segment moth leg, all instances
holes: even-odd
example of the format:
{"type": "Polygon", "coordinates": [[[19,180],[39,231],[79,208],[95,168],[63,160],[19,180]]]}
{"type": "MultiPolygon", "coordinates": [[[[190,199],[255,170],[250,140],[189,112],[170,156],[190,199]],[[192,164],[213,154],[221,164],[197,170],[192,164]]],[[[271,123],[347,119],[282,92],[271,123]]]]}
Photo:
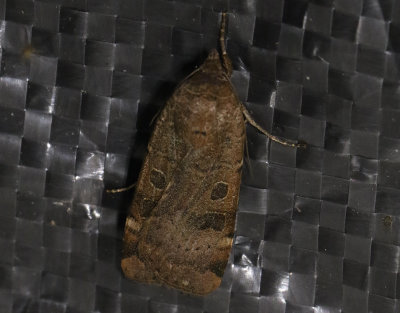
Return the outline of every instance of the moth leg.
{"type": "Polygon", "coordinates": [[[106,193],[119,193],[127,191],[135,187],[136,185],[136,183],[134,183],[126,187],[113,189],[108,189],[107,188],[106,193]]]}
{"type": "Polygon", "coordinates": [[[163,109],[164,108],[159,108],[157,112],[154,115],[151,120],[149,124],[149,126],[152,126],[159,116],[160,116],[163,109]]]}
{"type": "Polygon", "coordinates": [[[245,142],[245,151],[244,162],[246,162],[247,166],[247,167],[249,170],[250,177],[253,177],[253,172],[250,160],[250,156],[249,152],[248,141],[246,137],[245,142]]]}
{"type": "Polygon", "coordinates": [[[254,127],[272,140],[279,143],[283,145],[294,147],[305,148],[307,144],[301,143],[295,143],[288,141],[285,140],[273,135],[267,131],[262,128],[251,116],[243,104],[242,105],[242,111],[244,115],[247,122],[248,122],[254,127]]]}

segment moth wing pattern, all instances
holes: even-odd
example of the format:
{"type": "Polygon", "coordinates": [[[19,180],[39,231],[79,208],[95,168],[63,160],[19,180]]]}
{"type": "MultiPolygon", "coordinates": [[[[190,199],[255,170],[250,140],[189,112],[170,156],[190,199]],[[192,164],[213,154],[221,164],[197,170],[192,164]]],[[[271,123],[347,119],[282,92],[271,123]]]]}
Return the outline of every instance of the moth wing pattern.
{"type": "Polygon", "coordinates": [[[240,104],[233,90],[216,51],[212,51],[203,65],[186,79],[177,89],[167,103],[158,119],[148,146],[148,154],[144,161],[126,223],[123,244],[122,269],[128,278],[143,282],[164,284],[189,293],[202,295],[211,292],[219,286],[228,260],[231,247],[239,192],[245,135],[244,120],[240,104]]]}
{"type": "Polygon", "coordinates": [[[175,136],[171,126],[170,109],[168,104],[162,111],[156,123],[150,140],[148,146],[148,153],[144,160],[136,186],[135,195],[129,209],[124,232],[122,258],[121,265],[124,273],[128,278],[143,282],[153,283],[157,281],[154,273],[147,268],[144,263],[139,257],[137,249],[139,240],[143,225],[149,217],[164,191],[168,181],[170,180],[178,161],[176,155],[176,148],[167,141],[175,136]]]}

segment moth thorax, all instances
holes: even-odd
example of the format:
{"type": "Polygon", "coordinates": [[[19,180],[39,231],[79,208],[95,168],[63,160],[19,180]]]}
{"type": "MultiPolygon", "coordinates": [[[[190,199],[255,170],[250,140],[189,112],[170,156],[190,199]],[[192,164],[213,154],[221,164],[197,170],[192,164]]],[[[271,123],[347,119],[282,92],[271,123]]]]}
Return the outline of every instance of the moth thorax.
{"type": "Polygon", "coordinates": [[[203,98],[196,98],[193,102],[187,105],[183,110],[175,112],[175,131],[184,139],[186,143],[195,148],[217,143],[217,134],[216,101],[209,101],[203,98]]]}
{"type": "Polygon", "coordinates": [[[223,73],[228,74],[229,77],[231,73],[227,73],[227,71],[222,65],[220,54],[214,48],[209,54],[207,58],[204,62],[201,68],[203,72],[215,74],[219,73],[223,73]]]}

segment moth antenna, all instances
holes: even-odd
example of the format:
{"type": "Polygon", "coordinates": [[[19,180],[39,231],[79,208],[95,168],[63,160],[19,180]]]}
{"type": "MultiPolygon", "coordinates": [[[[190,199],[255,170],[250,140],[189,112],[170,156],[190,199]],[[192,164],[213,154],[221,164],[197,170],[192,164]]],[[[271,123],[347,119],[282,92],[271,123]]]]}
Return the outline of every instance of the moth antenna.
{"type": "Polygon", "coordinates": [[[242,111],[247,121],[254,127],[273,141],[274,141],[283,145],[288,146],[301,148],[305,148],[307,144],[301,143],[293,143],[285,140],[273,135],[267,131],[265,130],[256,122],[254,120],[242,103],[242,111]]]}
{"type": "Polygon", "coordinates": [[[223,12],[222,15],[221,25],[220,32],[220,45],[222,56],[223,56],[227,55],[225,43],[226,24],[226,12],[223,12]]]}
{"type": "Polygon", "coordinates": [[[228,73],[228,76],[230,76],[232,72],[232,65],[230,60],[227,54],[225,42],[226,28],[226,12],[223,12],[222,14],[220,32],[220,36],[219,40],[220,42],[220,46],[222,57],[221,55],[223,66],[228,73]]]}
{"type": "Polygon", "coordinates": [[[126,187],[114,189],[108,189],[107,188],[106,193],[119,193],[127,191],[135,187],[136,183],[136,182],[126,187]]]}

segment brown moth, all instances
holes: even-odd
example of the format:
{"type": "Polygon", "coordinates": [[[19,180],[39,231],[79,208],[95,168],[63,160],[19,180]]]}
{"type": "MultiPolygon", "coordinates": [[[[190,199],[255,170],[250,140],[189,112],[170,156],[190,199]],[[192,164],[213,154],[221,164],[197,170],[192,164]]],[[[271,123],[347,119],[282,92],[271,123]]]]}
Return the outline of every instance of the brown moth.
{"type": "MultiPolygon", "coordinates": [[[[169,100],[157,120],[148,147],[148,154],[145,159],[136,186],[135,195],[126,220],[121,266],[126,277],[140,282],[162,284],[175,288],[187,293],[201,295],[207,294],[219,287],[230,253],[234,231],[236,211],[238,203],[245,138],[245,117],[252,124],[261,130],[251,119],[235,94],[229,79],[232,72],[231,63],[226,53],[224,43],[225,15],[224,13],[221,29],[221,44],[222,56],[215,50],[211,51],[204,63],[181,83],[169,100]]],[[[289,144],[271,136],[276,141],[289,144]]]]}

